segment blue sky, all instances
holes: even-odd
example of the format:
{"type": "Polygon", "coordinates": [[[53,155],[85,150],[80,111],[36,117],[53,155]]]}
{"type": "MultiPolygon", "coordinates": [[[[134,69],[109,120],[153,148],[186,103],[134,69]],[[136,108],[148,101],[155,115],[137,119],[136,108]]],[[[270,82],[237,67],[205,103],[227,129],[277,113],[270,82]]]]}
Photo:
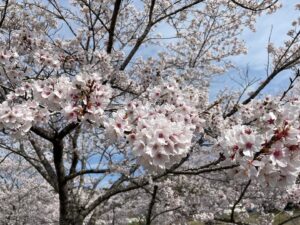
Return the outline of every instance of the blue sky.
{"type": "MultiPolygon", "coordinates": [[[[283,42],[287,39],[286,33],[291,27],[291,22],[299,17],[299,11],[295,11],[295,6],[300,0],[281,0],[283,7],[273,14],[269,15],[263,15],[257,19],[256,28],[256,33],[246,29],[241,36],[245,41],[248,49],[248,54],[235,57],[232,57],[232,61],[240,68],[245,70],[248,64],[250,71],[250,76],[263,80],[266,78],[267,53],[266,49],[271,29],[272,28],[271,42],[272,42],[277,46],[282,46],[283,42]]],[[[231,89],[237,88],[237,85],[233,83],[229,76],[237,76],[237,72],[232,70],[222,76],[219,76],[214,79],[211,86],[211,99],[213,99],[218,92],[226,86],[231,89]]],[[[272,81],[270,85],[263,90],[263,94],[275,94],[284,89],[288,84],[288,78],[293,75],[289,70],[280,74],[277,78],[272,81]]]]}
{"type": "MultiPolygon", "coordinates": [[[[267,51],[266,49],[271,29],[272,27],[272,32],[271,41],[277,46],[281,46],[285,39],[287,39],[286,33],[291,27],[291,22],[299,17],[299,11],[295,11],[295,6],[300,0],[280,0],[283,6],[271,15],[265,14],[257,18],[257,22],[255,26],[257,32],[253,32],[246,28],[240,37],[245,40],[248,50],[248,54],[232,57],[231,58],[235,65],[242,70],[245,70],[248,66],[251,78],[256,78],[262,80],[266,78],[267,51]]],[[[226,87],[232,90],[236,90],[239,86],[230,79],[230,77],[238,77],[238,73],[236,70],[232,70],[223,75],[215,77],[212,81],[210,91],[210,97],[212,101],[218,92],[226,87]]],[[[292,75],[290,71],[286,71],[281,74],[268,86],[263,90],[263,94],[275,94],[284,89],[288,84],[288,78],[292,75]]],[[[161,48],[162,47],[150,45],[151,46],[142,46],[135,57],[150,57],[148,56],[156,57],[161,48]]],[[[165,37],[173,36],[174,31],[163,23],[157,27],[156,33],[160,33],[165,37]]],[[[60,32],[60,35],[65,36],[71,35],[69,31],[60,32]]],[[[62,0],[61,2],[65,6],[69,6],[69,0],[62,0]]],[[[138,1],[134,0],[137,7],[139,7],[138,1]]]]}
{"type": "MultiPolygon", "coordinates": [[[[242,71],[249,67],[249,74],[250,78],[255,78],[258,80],[262,81],[266,78],[267,52],[267,45],[271,30],[272,28],[271,42],[275,44],[275,46],[282,46],[283,42],[288,38],[286,34],[291,27],[291,22],[297,18],[299,11],[295,11],[295,6],[300,0],[281,0],[282,7],[272,14],[264,14],[258,18],[255,26],[256,32],[246,29],[243,32],[240,37],[245,41],[248,52],[246,55],[235,56],[230,58],[234,63],[234,65],[242,71]]],[[[215,77],[212,81],[210,91],[210,99],[212,100],[216,97],[217,93],[224,89],[226,87],[231,90],[236,90],[240,87],[229,77],[238,77],[238,71],[234,70],[231,70],[220,76],[215,77]]],[[[276,78],[263,90],[262,94],[276,94],[287,87],[288,83],[288,78],[293,75],[290,71],[284,71],[276,78]]],[[[137,57],[155,57],[161,49],[159,46],[149,45],[151,46],[142,46],[136,56],[137,57]]],[[[156,33],[161,33],[165,37],[171,37],[174,32],[169,26],[163,23],[157,27],[156,33]]],[[[255,85],[252,88],[253,91],[255,89],[255,85]]]]}

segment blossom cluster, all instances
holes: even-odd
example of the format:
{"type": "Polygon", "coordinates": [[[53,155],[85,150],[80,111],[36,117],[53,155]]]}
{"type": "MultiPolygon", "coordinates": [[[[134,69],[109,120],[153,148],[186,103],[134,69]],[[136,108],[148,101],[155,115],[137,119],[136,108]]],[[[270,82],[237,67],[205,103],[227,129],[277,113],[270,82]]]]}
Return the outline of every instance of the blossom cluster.
{"type": "Polygon", "coordinates": [[[48,120],[49,118],[49,112],[45,109],[39,107],[37,103],[33,101],[29,101],[19,104],[12,104],[7,101],[4,101],[0,106],[0,124],[1,128],[7,128],[13,131],[14,132],[28,132],[34,122],[44,122],[48,120]]]}
{"type": "Polygon", "coordinates": [[[18,57],[18,53],[14,51],[10,50],[3,50],[5,51],[0,51],[0,54],[1,64],[3,64],[7,63],[11,60],[13,60],[17,58],[18,57]]]}
{"type": "Polygon", "coordinates": [[[54,58],[53,58],[52,54],[42,51],[38,51],[40,52],[36,52],[34,56],[36,61],[37,61],[38,64],[45,66],[49,66],[53,68],[56,68],[60,66],[60,61],[54,58]]]}
{"type": "Polygon", "coordinates": [[[240,166],[234,171],[236,176],[252,178],[257,178],[262,184],[270,186],[284,186],[294,184],[300,170],[300,150],[299,146],[300,140],[299,117],[300,113],[299,100],[291,100],[287,103],[283,104],[278,101],[267,98],[264,100],[251,103],[251,106],[241,109],[242,121],[245,125],[235,125],[228,129],[224,130],[223,134],[217,146],[224,150],[228,159],[236,163],[240,166]]]}
{"type": "Polygon", "coordinates": [[[175,112],[177,113],[173,113],[170,118],[173,121],[179,121],[183,120],[187,124],[191,124],[196,125],[197,131],[201,132],[203,127],[204,119],[199,117],[199,108],[203,107],[202,97],[199,93],[195,88],[191,86],[187,86],[183,88],[180,84],[180,81],[172,80],[169,81],[162,82],[162,84],[149,89],[148,94],[150,101],[154,103],[159,105],[164,104],[168,104],[175,107],[177,109],[169,111],[175,112]]]}
{"type": "Polygon", "coordinates": [[[3,127],[16,131],[27,132],[33,124],[49,122],[50,115],[57,113],[63,115],[65,120],[77,122],[78,121],[86,121],[99,124],[105,109],[109,103],[112,95],[112,89],[107,85],[103,85],[99,74],[80,73],[73,81],[66,77],[52,78],[41,80],[36,80],[32,82],[26,82],[15,90],[7,95],[7,100],[1,104],[0,120],[3,127]]]}
{"type": "Polygon", "coordinates": [[[169,166],[177,160],[183,157],[188,153],[192,143],[193,134],[196,129],[201,130],[204,120],[201,119],[196,112],[197,98],[188,86],[184,91],[177,87],[178,84],[174,81],[169,82],[171,83],[164,82],[159,86],[149,89],[145,95],[149,98],[149,102],[144,102],[136,100],[131,102],[123,109],[116,112],[110,120],[105,123],[109,137],[114,140],[125,136],[125,140],[129,143],[133,153],[137,157],[139,162],[146,167],[152,169],[163,169],[169,166]]]}

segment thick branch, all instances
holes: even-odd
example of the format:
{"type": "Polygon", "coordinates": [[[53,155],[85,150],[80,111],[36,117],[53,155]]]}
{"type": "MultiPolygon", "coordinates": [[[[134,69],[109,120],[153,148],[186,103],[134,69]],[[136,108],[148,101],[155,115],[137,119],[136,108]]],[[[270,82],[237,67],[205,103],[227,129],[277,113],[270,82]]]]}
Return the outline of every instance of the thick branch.
{"type": "Polygon", "coordinates": [[[46,181],[53,187],[55,191],[58,191],[55,183],[48,174],[45,170],[40,164],[40,163],[36,161],[39,161],[31,157],[29,157],[25,151],[24,146],[23,144],[20,144],[20,149],[19,151],[15,151],[11,149],[10,151],[11,151],[23,157],[27,162],[33,166],[46,181]]]}
{"type": "Polygon", "coordinates": [[[45,157],[43,153],[41,148],[38,146],[34,140],[30,138],[29,140],[41,162],[50,179],[51,179],[51,183],[56,187],[55,189],[57,190],[57,186],[58,186],[57,182],[57,178],[54,170],[49,162],[45,157]]]}
{"type": "Polygon", "coordinates": [[[60,131],[57,135],[57,139],[62,139],[69,134],[77,127],[78,127],[79,123],[71,123],[69,124],[60,131]]]}
{"type": "Polygon", "coordinates": [[[115,31],[115,27],[117,20],[118,15],[121,3],[122,0],[116,0],[115,2],[114,9],[113,13],[109,30],[109,37],[107,47],[107,53],[111,53],[113,47],[114,35],[115,31]]]}
{"type": "Polygon", "coordinates": [[[32,129],[30,130],[39,136],[51,142],[52,142],[54,138],[54,134],[50,133],[48,133],[50,132],[42,128],[34,126],[35,127],[30,128],[32,129]]]}

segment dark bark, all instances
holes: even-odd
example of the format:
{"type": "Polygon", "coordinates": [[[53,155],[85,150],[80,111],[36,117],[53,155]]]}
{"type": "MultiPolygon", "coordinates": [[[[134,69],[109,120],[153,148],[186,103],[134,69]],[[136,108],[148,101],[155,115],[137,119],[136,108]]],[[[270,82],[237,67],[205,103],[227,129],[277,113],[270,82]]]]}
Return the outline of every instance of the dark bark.
{"type": "Polygon", "coordinates": [[[0,26],[1,28],[3,24],[7,13],[8,4],[9,0],[6,0],[5,3],[3,11],[1,13],[0,26]]]}
{"type": "Polygon", "coordinates": [[[115,27],[117,20],[118,15],[121,3],[122,0],[116,0],[113,13],[109,30],[109,37],[107,47],[107,53],[111,53],[111,52],[113,48],[114,37],[115,27]]]}
{"type": "Polygon", "coordinates": [[[158,186],[156,185],[154,186],[154,190],[153,192],[151,201],[148,208],[148,212],[146,218],[146,225],[150,225],[152,220],[151,217],[152,219],[152,214],[153,208],[155,204],[155,201],[157,193],[158,186]]]}
{"type": "Polygon", "coordinates": [[[65,178],[66,177],[63,159],[63,152],[64,148],[62,139],[58,138],[53,140],[53,144],[54,162],[57,175],[58,186],[59,202],[60,206],[59,213],[59,224],[62,225],[82,225],[83,223],[84,217],[81,215],[80,210],[77,205],[74,201],[74,198],[71,198],[71,194],[70,189],[68,183],[65,178]]]}

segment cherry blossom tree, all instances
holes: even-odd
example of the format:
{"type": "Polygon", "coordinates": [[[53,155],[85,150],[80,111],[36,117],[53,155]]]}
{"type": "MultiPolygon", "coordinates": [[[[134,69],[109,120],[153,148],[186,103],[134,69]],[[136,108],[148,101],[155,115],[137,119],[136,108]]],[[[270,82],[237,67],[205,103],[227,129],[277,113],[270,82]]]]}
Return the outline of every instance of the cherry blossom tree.
{"type": "Polygon", "coordinates": [[[58,201],[57,196],[46,181],[27,163],[22,158],[18,157],[11,158],[6,154],[6,158],[2,159],[0,166],[1,173],[0,180],[1,185],[0,192],[1,205],[0,203],[1,212],[0,219],[2,224],[55,224],[58,220],[58,201]]]}
{"type": "MultiPolygon", "coordinates": [[[[300,20],[296,18],[283,46],[276,46],[270,42],[267,47],[268,57],[267,78],[255,86],[247,78],[242,90],[223,93],[212,102],[209,101],[209,86],[212,78],[227,71],[235,66],[229,58],[248,52],[240,35],[244,28],[255,30],[255,19],[263,14],[275,12],[281,5],[278,0],[249,1],[241,0],[155,0],[132,1],[128,0],[103,1],[94,0],[50,1],[26,0],[22,1],[6,0],[1,2],[0,33],[0,89],[1,103],[0,107],[1,187],[1,197],[11,203],[3,206],[0,216],[8,224],[40,224],[51,223],[65,225],[127,224],[135,221],[140,224],[185,224],[192,221],[221,221],[234,224],[246,224],[248,211],[261,209],[260,224],[269,224],[276,218],[271,208],[283,210],[289,203],[299,203],[299,188],[296,183],[300,168],[299,96],[300,30],[300,20]],[[261,96],[261,91],[286,70],[292,71],[296,76],[290,78],[288,88],[275,96],[261,96]],[[150,57],[143,53],[150,49],[157,49],[150,57]],[[254,91],[245,97],[248,87],[254,87],[254,91]],[[169,29],[168,33],[160,34],[160,29],[169,29]]],[[[300,9],[299,4],[294,7],[297,13],[300,9]]]]}

